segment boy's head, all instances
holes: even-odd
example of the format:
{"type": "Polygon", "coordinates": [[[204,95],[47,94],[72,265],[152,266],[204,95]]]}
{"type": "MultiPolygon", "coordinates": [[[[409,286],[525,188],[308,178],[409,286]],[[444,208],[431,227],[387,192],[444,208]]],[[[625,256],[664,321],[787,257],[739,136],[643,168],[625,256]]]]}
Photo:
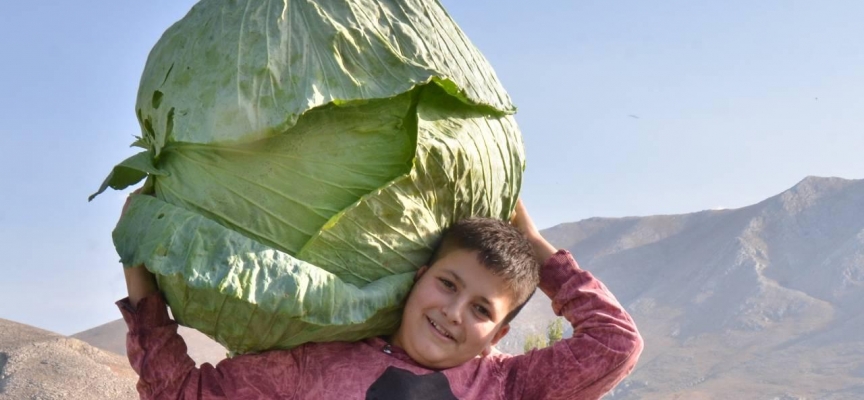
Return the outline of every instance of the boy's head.
{"type": "Polygon", "coordinates": [[[506,325],[515,317],[534,292],[539,282],[539,268],[532,247],[525,237],[513,226],[503,221],[485,218],[471,218],[459,221],[445,231],[427,265],[432,266],[451,251],[460,249],[476,253],[479,263],[493,274],[502,278],[505,285],[511,294],[514,307],[503,321],[506,325]]]}
{"type": "Polygon", "coordinates": [[[402,348],[416,361],[426,366],[439,369],[457,366],[481,354],[488,354],[492,347],[509,331],[509,323],[535,290],[539,280],[539,268],[530,245],[520,232],[503,221],[481,218],[471,218],[456,223],[445,232],[428,264],[418,271],[417,280],[407,301],[401,325],[393,338],[393,343],[402,348]]]}

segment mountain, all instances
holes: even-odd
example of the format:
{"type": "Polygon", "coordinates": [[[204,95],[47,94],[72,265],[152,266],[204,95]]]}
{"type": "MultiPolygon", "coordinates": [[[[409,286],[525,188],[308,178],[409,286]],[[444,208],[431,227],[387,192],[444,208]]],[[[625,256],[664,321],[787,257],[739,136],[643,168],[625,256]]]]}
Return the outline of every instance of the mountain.
{"type": "MultiPolygon", "coordinates": [[[[787,191],[752,206],[730,210],[713,210],[681,215],[616,218],[593,218],[550,228],[542,232],[555,245],[570,250],[582,266],[601,279],[632,314],[647,344],[635,372],[606,398],[615,399],[864,399],[864,284],[864,180],[808,177],[787,191]]],[[[541,332],[551,317],[547,299],[538,296],[514,324],[524,322],[530,331],[541,332]]],[[[522,332],[503,347],[514,352],[517,342],[522,332]]]]}
{"type": "Polygon", "coordinates": [[[97,349],[79,340],[65,337],[57,334],[7,320],[0,319],[0,400],[42,399],[47,400],[99,400],[138,399],[135,387],[138,378],[124,357],[97,349]]]}

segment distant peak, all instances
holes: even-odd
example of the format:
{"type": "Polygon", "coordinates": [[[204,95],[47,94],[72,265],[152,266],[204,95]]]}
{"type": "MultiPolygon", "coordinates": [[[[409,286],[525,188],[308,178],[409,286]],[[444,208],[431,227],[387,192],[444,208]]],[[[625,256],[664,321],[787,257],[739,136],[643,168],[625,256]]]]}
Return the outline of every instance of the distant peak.
{"type": "Polygon", "coordinates": [[[808,176],[794,186],[777,196],[785,209],[793,213],[798,212],[813,205],[818,199],[835,194],[857,184],[864,182],[864,180],[853,180],[835,177],[828,177],[808,176]]]}
{"type": "Polygon", "coordinates": [[[813,176],[812,175],[806,177],[786,192],[806,193],[819,192],[829,190],[834,190],[842,188],[861,180],[853,180],[836,177],[825,177],[813,176]]]}
{"type": "Polygon", "coordinates": [[[801,180],[796,186],[803,185],[826,185],[849,184],[862,180],[848,179],[837,177],[826,177],[816,176],[810,175],[801,180]]]}

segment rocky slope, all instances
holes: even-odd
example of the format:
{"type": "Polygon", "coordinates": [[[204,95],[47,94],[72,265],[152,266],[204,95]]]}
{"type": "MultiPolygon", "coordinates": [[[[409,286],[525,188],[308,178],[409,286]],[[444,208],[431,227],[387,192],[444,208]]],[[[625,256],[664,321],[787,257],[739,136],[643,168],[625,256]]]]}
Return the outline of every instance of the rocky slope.
{"type": "Polygon", "coordinates": [[[97,349],[79,340],[65,337],[25,325],[6,320],[0,318],[0,400],[38,399],[43,400],[101,400],[138,399],[135,387],[137,377],[125,358],[119,355],[97,349]]]}

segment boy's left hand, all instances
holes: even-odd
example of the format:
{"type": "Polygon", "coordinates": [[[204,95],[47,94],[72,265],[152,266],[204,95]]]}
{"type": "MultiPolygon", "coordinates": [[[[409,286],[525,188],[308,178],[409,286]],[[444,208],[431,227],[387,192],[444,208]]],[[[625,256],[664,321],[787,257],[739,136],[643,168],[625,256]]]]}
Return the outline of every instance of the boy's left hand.
{"type": "Polygon", "coordinates": [[[528,214],[526,207],[520,198],[517,202],[514,212],[511,218],[510,223],[525,235],[534,250],[536,260],[542,265],[554,254],[557,252],[557,249],[544,238],[537,228],[533,221],[528,214]]]}

